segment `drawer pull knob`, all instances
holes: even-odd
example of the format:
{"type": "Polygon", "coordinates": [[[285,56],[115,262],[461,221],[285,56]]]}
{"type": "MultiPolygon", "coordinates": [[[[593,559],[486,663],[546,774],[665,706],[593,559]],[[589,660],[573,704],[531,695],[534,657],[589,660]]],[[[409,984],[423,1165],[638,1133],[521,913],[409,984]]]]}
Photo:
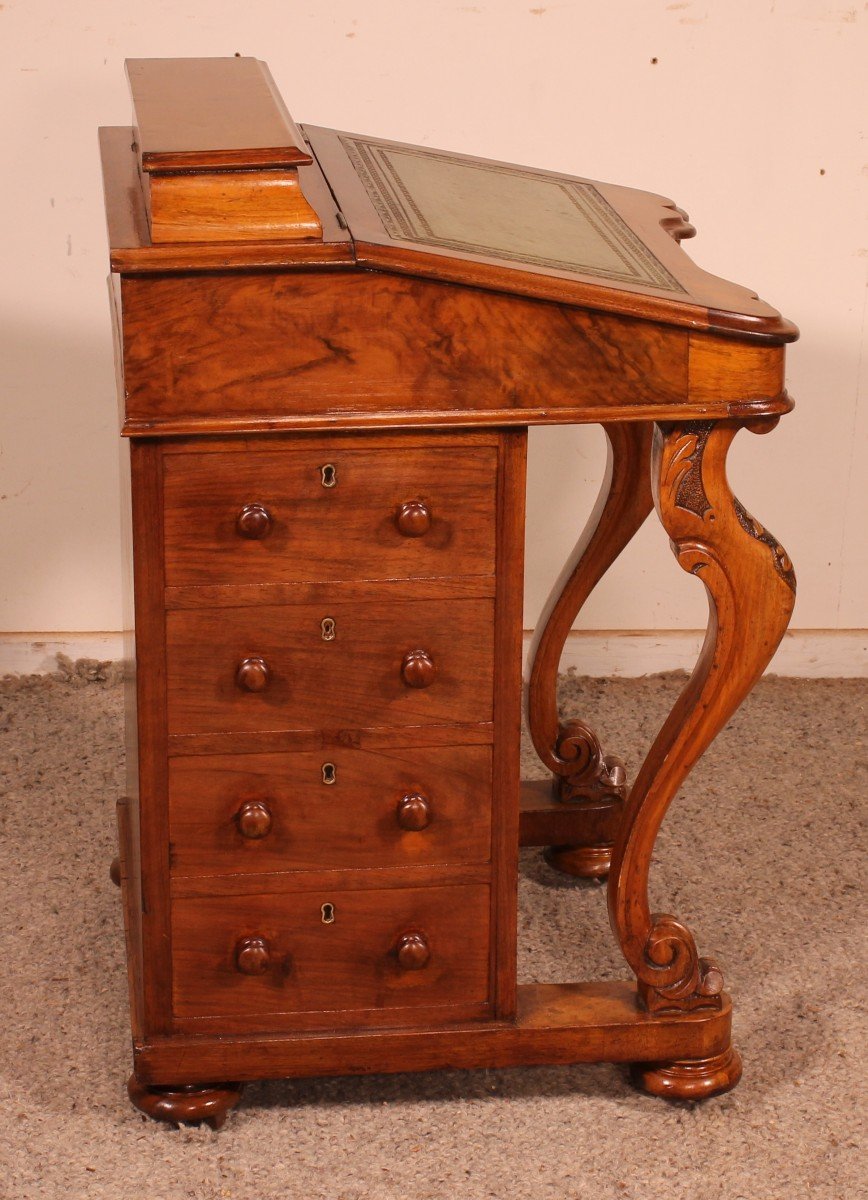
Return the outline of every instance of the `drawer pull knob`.
{"type": "Polygon", "coordinates": [[[429,944],[425,935],[420,932],[407,932],[401,936],[396,947],[397,962],[403,971],[420,970],[426,967],[431,957],[429,944]]]}
{"type": "Polygon", "coordinates": [[[407,653],[402,661],[401,674],[406,685],[415,688],[425,688],[433,684],[436,674],[436,668],[430,655],[425,650],[414,650],[407,653]]]}
{"type": "Polygon", "coordinates": [[[336,466],[330,463],[321,466],[321,478],[322,486],[326,488],[334,488],[337,484],[336,466]]]}
{"type": "Polygon", "coordinates": [[[242,939],[238,944],[236,950],[236,964],[239,971],[244,974],[252,976],[262,975],[268,971],[270,964],[270,951],[268,943],[265,938],[258,936],[250,936],[242,939]]]}
{"type": "Polygon", "coordinates": [[[332,785],[336,783],[336,767],[334,763],[329,762],[322,764],[322,782],[326,785],[332,785]]]}
{"type": "Polygon", "coordinates": [[[239,831],[243,837],[253,840],[264,838],[270,832],[272,825],[272,817],[269,807],[263,800],[248,800],[239,808],[236,818],[239,831]]]}
{"type": "Polygon", "coordinates": [[[270,670],[265,660],[260,657],[252,657],[243,659],[236,672],[236,683],[241,689],[254,693],[262,692],[266,689],[270,681],[270,670]]]}
{"type": "Polygon", "coordinates": [[[262,539],[272,528],[272,517],[266,508],[258,503],[244,505],[236,520],[236,529],[239,535],[250,540],[262,539]]]}
{"type": "Polygon", "coordinates": [[[431,512],[424,502],[416,500],[403,503],[399,508],[396,515],[396,524],[400,533],[406,537],[414,538],[422,536],[430,530],[431,520],[431,512]]]}
{"type": "Polygon", "coordinates": [[[424,795],[417,793],[405,795],[400,801],[397,807],[397,820],[400,827],[408,831],[421,831],[429,825],[431,816],[430,803],[424,795]]]}

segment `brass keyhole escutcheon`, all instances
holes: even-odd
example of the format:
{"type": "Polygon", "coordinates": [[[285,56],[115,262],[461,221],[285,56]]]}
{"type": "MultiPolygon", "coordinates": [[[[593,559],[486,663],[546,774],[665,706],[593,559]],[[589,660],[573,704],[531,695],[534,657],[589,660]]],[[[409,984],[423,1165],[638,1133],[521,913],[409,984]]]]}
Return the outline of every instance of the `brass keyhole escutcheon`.
{"type": "Polygon", "coordinates": [[[327,641],[335,640],[336,634],[336,627],[334,619],[327,617],[321,621],[321,628],[322,640],[327,641]]]}
{"type": "Polygon", "coordinates": [[[330,762],[322,764],[322,783],[328,785],[336,784],[336,765],[330,762]]]}
{"type": "Polygon", "coordinates": [[[333,903],[324,903],[321,907],[322,922],[325,924],[330,924],[335,922],[335,909],[333,903]]]}
{"type": "Polygon", "coordinates": [[[322,486],[328,488],[332,488],[337,485],[336,466],[330,463],[321,466],[321,476],[322,486]]]}

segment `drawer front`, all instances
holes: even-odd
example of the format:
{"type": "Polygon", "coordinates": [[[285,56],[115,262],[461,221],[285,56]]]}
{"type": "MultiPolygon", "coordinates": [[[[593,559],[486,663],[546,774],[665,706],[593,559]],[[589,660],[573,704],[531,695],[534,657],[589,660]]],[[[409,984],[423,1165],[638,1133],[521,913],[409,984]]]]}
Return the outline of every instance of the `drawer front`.
{"type": "Polygon", "coordinates": [[[341,748],[328,752],[172,758],[169,765],[171,863],[179,876],[331,868],[352,868],[483,863],[490,861],[491,748],[483,745],[418,749],[392,748],[373,751],[341,748]]]}
{"type": "Polygon", "coordinates": [[[174,1014],[179,1018],[234,1016],[250,1018],[252,1028],[258,1019],[272,1014],[323,1012],[322,1027],[334,1026],[336,1010],[360,1014],[367,1010],[395,1010],[395,1024],[413,1024],[413,1008],[483,1004],[489,995],[489,888],[481,884],[375,890],[335,890],[241,897],[175,900],[172,925],[174,1014]]]}
{"type": "Polygon", "coordinates": [[[465,448],[440,446],[372,449],[320,448],[238,452],[169,453],[164,456],[164,525],[167,586],[424,577],[450,575],[489,575],[494,574],[497,454],[496,446],[465,448]]]}
{"type": "Polygon", "coordinates": [[[168,726],[170,734],[261,732],[290,729],[339,729],[483,722],[492,720],[494,604],[491,600],[340,603],[332,605],[276,605],[167,613],[168,726]]]}

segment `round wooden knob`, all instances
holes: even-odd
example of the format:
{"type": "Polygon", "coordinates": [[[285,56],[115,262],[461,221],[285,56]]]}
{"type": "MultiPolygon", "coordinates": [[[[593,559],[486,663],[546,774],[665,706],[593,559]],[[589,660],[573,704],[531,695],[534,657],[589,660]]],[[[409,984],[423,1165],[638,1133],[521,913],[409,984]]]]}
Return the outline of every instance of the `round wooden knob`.
{"type": "Polygon", "coordinates": [[[272,825],[272,817],[269,807],[263,800],[247,800],[236,813],[236,818],[239,831],[246,839],[259,839],[264,837],[270,832],[272,825]]]}
{"type": "Polygon", "coordinates": [[[272,529],[272,517],[266,508],[258,503],[244,505],[236,520],[236,529],[239,535],[252,540],[261,539],[272,529]]]}
{"type": "Polygon", "coordinates": [[[241,689],[255,693],[264,691],[270,681],[270,670],[265,660],[260,657],[244,658],[236,672],[236,683],[241,689]]]}
{"type": "Polygon", "coordinates": [[[406,794],[400,801],[397,807],[397,820],[400,827],[408,831],[420,831],[427,827],[430,822],[431,812],[429,802],[426,797],[418,793],[406,794]]]}
{"type": "Polygon", "coordinates": [[[262,975],[270,968],[270,951],[267,940],[259,936],[250,936],[242,939],[238,944],[236,950],[236,964],[239,971],[244,974],[253,976],[262,975]]]}
{"type": "Polygon", "coordinates": [[[417,500],[403,503],[399,508],[395,518],[397,527],[402,535],[413,538],[422,536],[429,530],[431,523],[431,512],[424,502],[417,500]]]}
{"type": "Polygon", "coordinates": [[[404,657],[401,669],[402,677],[406,685],[415,688],[424,688],[430,686],[434,681],[436,674],[436,668],[430,655],[424,650],[409,651],[404,657]]]}
{"type": "Polygon", "coordinates": [[[420,970],[427,966],[430,959],[430,948],[426,936],[420,932],[409,932],[402,935],[396,946],[396,953],[399,966],[404,970],[420,970]]]}

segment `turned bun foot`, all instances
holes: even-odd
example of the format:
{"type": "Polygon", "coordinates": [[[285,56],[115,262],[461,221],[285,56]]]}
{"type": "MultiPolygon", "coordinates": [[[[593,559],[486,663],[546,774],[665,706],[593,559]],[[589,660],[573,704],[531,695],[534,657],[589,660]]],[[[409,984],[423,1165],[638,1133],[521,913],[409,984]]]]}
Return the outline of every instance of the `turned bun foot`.
{"type": "Polygon", "coordinates": [[[610,871],[612,845],[602,845],[600,846],[549,846],[544,852],[545,861],[553,868],[563,873],[576,877],[588,879],[604,879],[610,871]]]}
{"type": "Polygon", "coordinates": [[[687,1100],[699,1100],[723,1093],[735,1087],[742,1076],[742,1060],[737,1050],[731,1046],[721,1054],[709,1058],[661,1063],[642,1063],[632,1064],[630,1070],[631,1080],[636,1087],[653,1095],[670,1099],[687,1100]]]}
{"type": "Polygon", "coordinates": [[[175,1125],[204,1122],[216,1130],[222,1126],[228,1113],[240,1100],[244,1085],[237,1083],[218,1083],[206,1085],[180,1085],[176,1087],[153,1087],[140,1083],[133,1074],[127,1084],[128,1095],[134,1106],[151,1118],[175,1125]]]}

